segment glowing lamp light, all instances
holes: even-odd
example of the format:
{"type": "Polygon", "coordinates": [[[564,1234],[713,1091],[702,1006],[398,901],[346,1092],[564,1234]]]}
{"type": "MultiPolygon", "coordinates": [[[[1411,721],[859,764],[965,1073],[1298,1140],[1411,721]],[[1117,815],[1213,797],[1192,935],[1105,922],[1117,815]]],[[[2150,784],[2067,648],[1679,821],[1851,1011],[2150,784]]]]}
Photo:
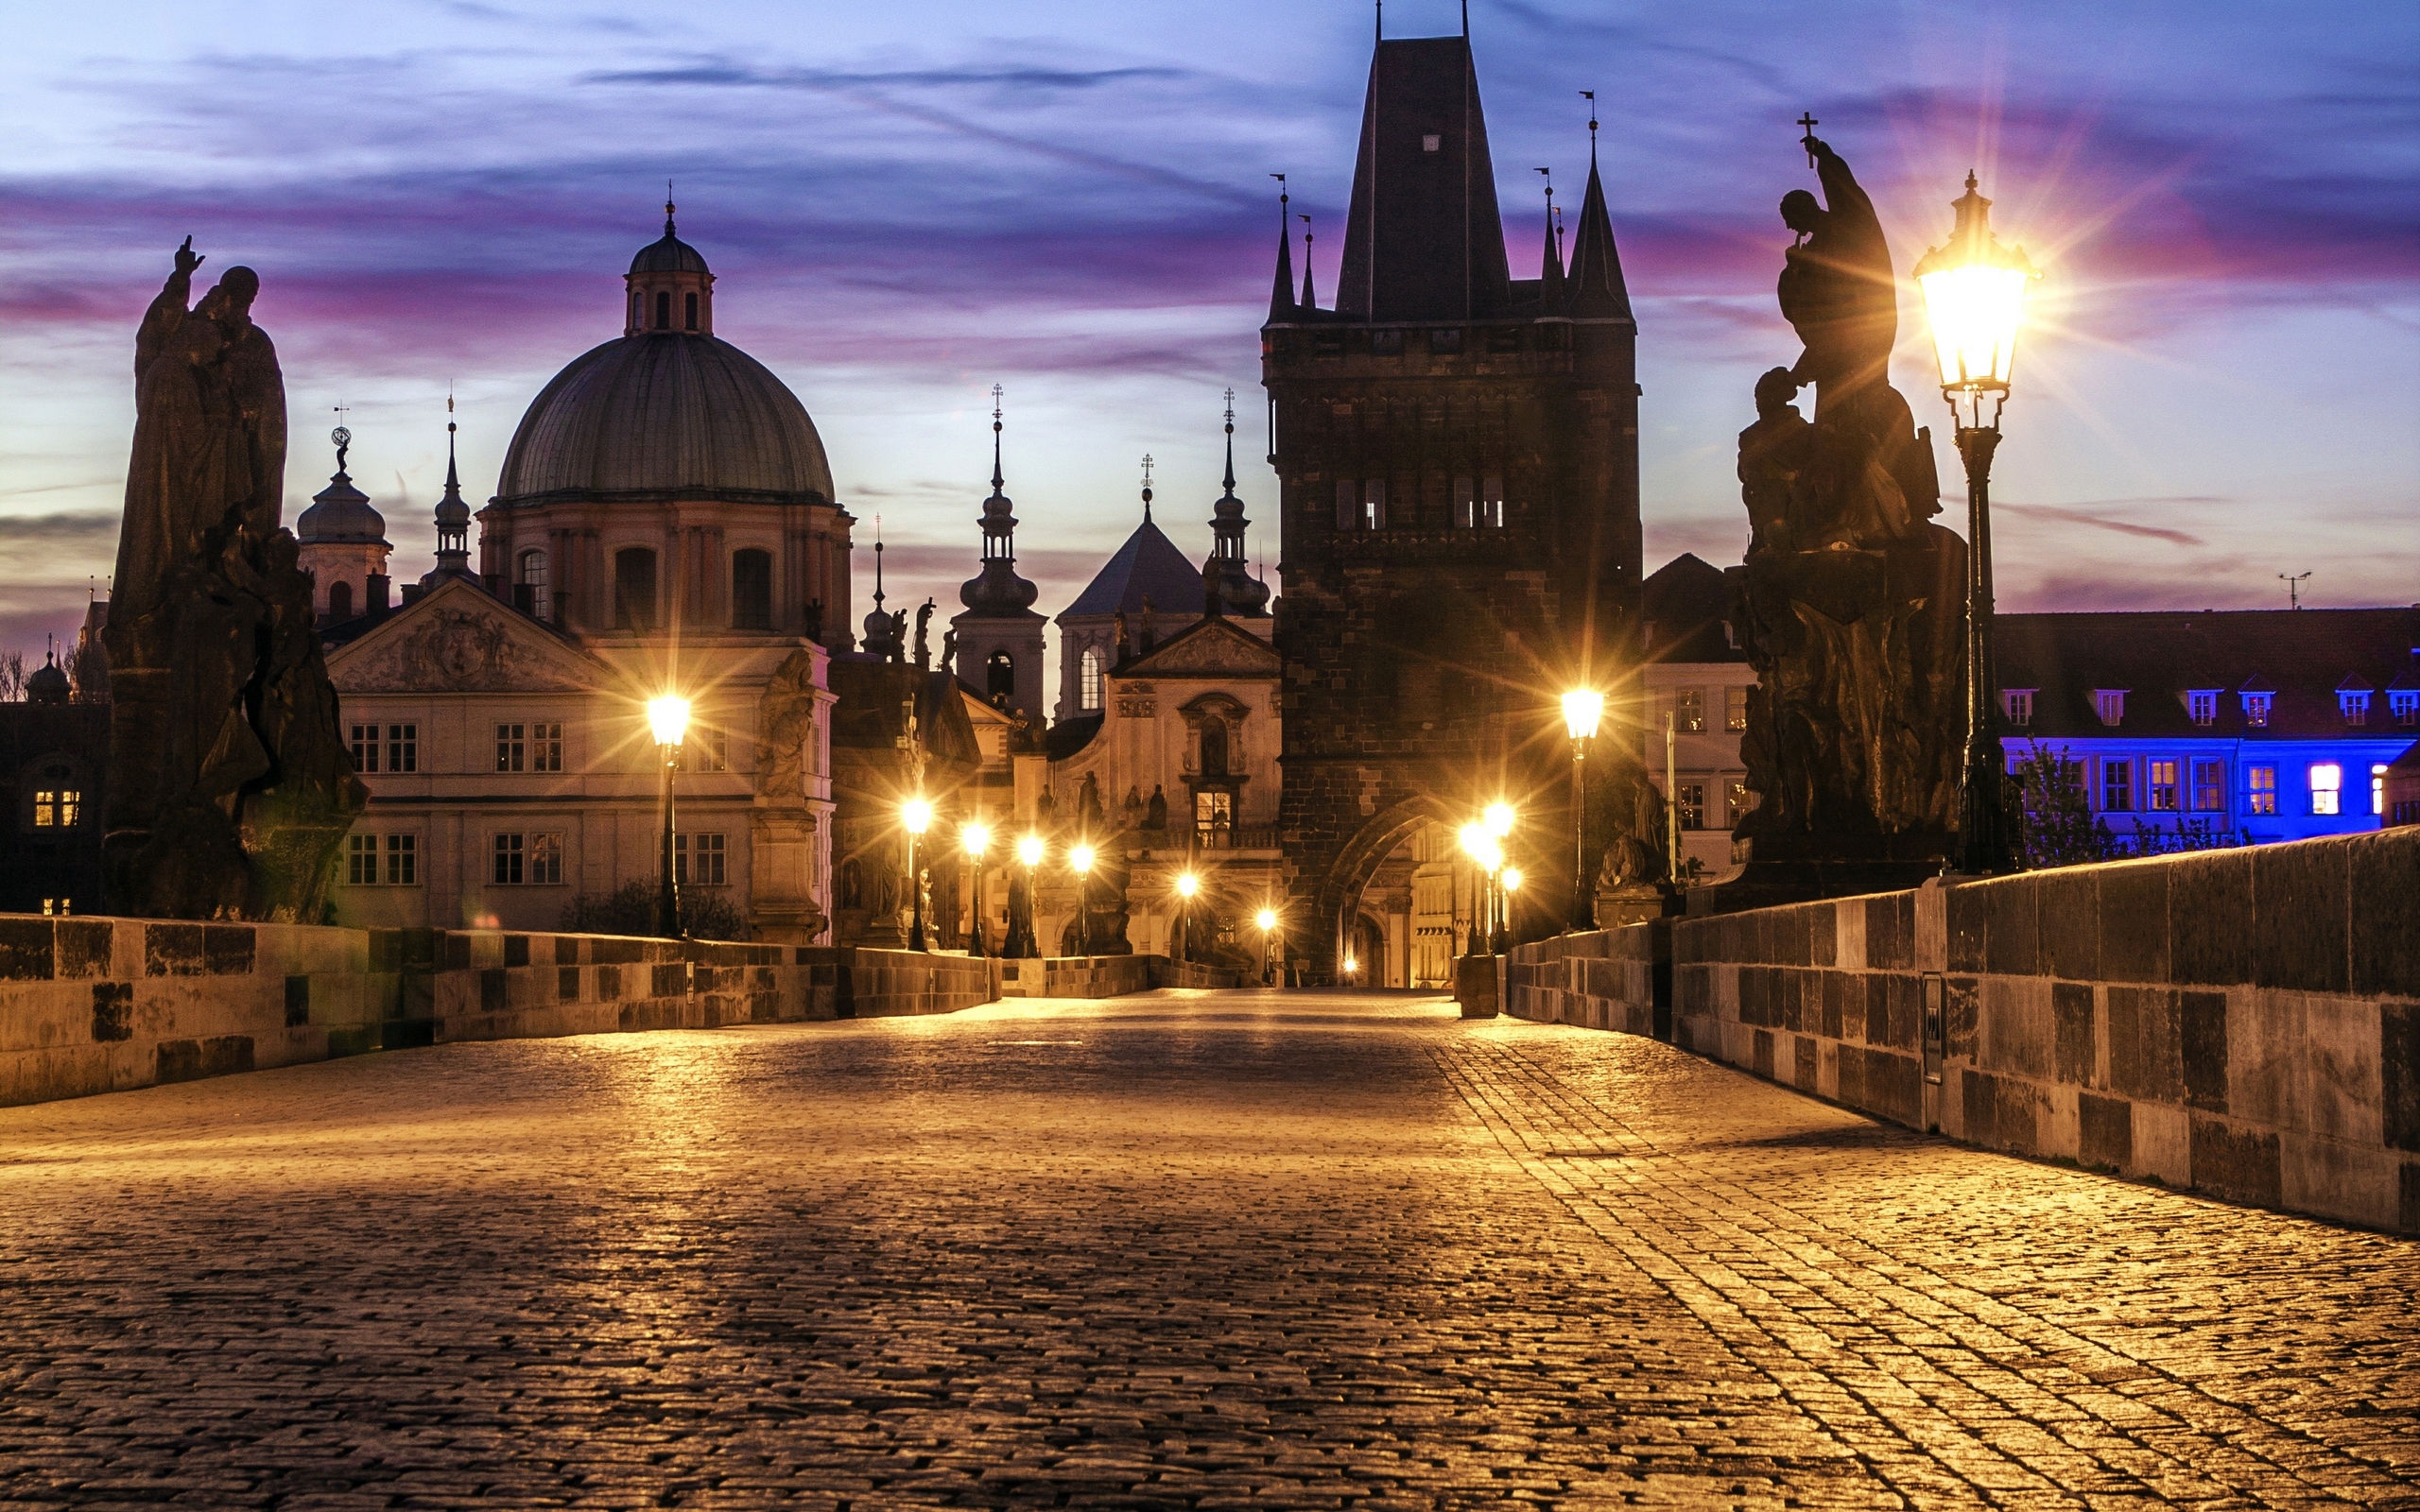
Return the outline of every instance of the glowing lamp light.
{"type": "Polygon", "coordinates": [[[1575,741],[1592,738],[1597,732],[1603,713],[1604,698],[1600,693],[1591,690],[1576,690],[1564,693],[1561,701],[1569,737],[1575,741]]]}
{"type": "Polygon", "coordinates": [[[967,854],[979,861],[984,855],[989,844],[991,836],[987,827],[979,823],[969,823],[961,828],[961,842],[967,854]]]}
{"type": "Polygon", "coordinates": [[[1514,826],[1516,813],[1510,804],[1500,801],[1488,805],[1483,814],[1488,833],[1498,840],[1509,835],[1514,826]]]}
{"type": "Polygon", "coordinates": [[[1273,930],[1277,921],[1277,915],[1272,909],[1263,908],[1256,913],[1255,919],[1257,927],[1265,933],[1273,930]]]}
{"type": "Polygon", "coordinates": [[[1079,845],[1070,851],[1069,862],[1073,868],[1080,875],[1088,874],[1095,858],[1095,851],[1090,846],[1079,845]]]}
{"type": "Polygon", "coordinates": [[[1524,875],[1520,868],[1508,867],[1502,872],[1502,883],[1508,892],[1517,892],[1522,885],[1524,875]]]}
{"type": "Polygon", "coordinates": [[[1485,836],[1482,841],[1482,847],[1475,855],[1482,868],[1491,873],[1495,872],[1503,865],[1504,853],[1500,844],[1494,836],[1485,836]]]}
{"type": "Polygon", "coordinates": [[[1476,859],[1480,855],[1488,838],[1485,826],[1475,822],[1462,826],[1459,833],[1459,840],[1463,852],[1476,859]]]}
{"type": "Polygon", "coordinates": [[[1017,854],[1020,861],[1028,868],[1037,868],[1045,857],[1046,847],[1042,838],[1037,834],[1028,833],[1017,842],[1017,854]]]}
{"type": "Polygon", "coordinates": [[[901,809],[903,825],[911,835],[922,836],[929,827],[933,813],[931,805],[922,799],[913,799],[906,802],[901,809]]]}
{"type": "Polygon", "coordinates": [[[1343,958],[1342,969],[1345,973],[1350,975],[1357,972],[1357,959],[1353,955],[1349,954],[1343,958]]]}
{"type": "Polygon", "coordinates": [[[1194,898],[1199,890],[1199,880],[1193,873],[1187,872],[1180,875],[1176,880],[1176,889],[1181,896],[1188,900],[1194,898]]]}
{"type": "Polygon", "coordinates": [[[1947,245],[1928,249],[1913,269],[1931,328],[1943,389],[1952,397],[2008,393],[2013,368],[2014,349],[2022,318],[2027,285],[2039,276],[2022,250],[2002,249],[1990,231],[1987,215],[1992,202],[1977,194],[1977,177],[1969,172],[1963,197],[1952,203],[1958,218],[1947,245]]]}
{"type": "Polygon", "coordinates": [[[681,697],[666,696],[648,700],[645,708],[655,744],[665,747],[678,747],[683,743],[691,710],[690,701],[681,697]]]}

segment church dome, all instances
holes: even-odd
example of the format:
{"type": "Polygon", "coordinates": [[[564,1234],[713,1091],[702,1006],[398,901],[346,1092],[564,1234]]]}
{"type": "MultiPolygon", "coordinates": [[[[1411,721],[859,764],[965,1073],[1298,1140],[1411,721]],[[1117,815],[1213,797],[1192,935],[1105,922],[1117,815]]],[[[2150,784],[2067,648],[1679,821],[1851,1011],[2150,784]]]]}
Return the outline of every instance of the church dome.
{"type": "Polygon", "coordinates": [[[25,691],[26,702],[37,704],[64,704],[70,701],[71,688],[69,679],[52,659],[36,670],[26,680],[25,691]]]}
{"type": "Polygon", "coordinates": [[[385,546],[383,517],[340,468],[328,484],[296,520],[295,536],[300,544],[363,543],[385,546]]]}
{"type": "Polygon", "coordinates": [[[634,256],[629,270],[629,274],[677,273],[709,274],[710,270],[700,253],[674,234],[667,220],[666,232],[662,238],[642,248],[634,256]]]}
{"type": "MultiPolygon", "coordinates": [[[[508,450],[497,494],[508,505],[559,498],[641,502],[677,499],[777,503],[833,502],[834,487],[823,445],[804,405],[777,376],[739,349],[710,335],[682,331],[648,331],[607,341],[573,360],[542,389],[526,413],[508,450]]],[[[666,245],[661,241],[641,252],[642,260],[666,245]]]]}

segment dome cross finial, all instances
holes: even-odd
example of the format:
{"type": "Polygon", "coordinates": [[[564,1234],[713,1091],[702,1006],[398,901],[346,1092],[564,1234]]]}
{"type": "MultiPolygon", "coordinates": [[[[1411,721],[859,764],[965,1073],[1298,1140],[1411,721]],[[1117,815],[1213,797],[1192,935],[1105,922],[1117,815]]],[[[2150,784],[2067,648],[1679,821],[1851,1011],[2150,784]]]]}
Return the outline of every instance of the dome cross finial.
{"type": "Polygon", "coordinates": [[[994,433],[994,465],[992,482],[994,494],[999,494],[1004,487],[1001,453],[1002,409],[1003,387],[995,383],[991,391],[994,402],[993,414],[993,429],[994,433]]]}
{"type": "Polygon", "coordinates": [[[1144,509],[1144,522],[1148,524],[1151,520],[1151,506],[1153,495],[1151,485],[1151,473],[1154,464],[1153,458],[1149,453],[1142,457],[1142,478],[1141,498],[1144,509]]]}
{"type": "Polygon", "coordinates": [[[666,182],[667,198],[665,205],[666,220],[665,232],[667,236],[675,235],[675,205],[673,198],[673,181],[668,178],[666,182]]]}

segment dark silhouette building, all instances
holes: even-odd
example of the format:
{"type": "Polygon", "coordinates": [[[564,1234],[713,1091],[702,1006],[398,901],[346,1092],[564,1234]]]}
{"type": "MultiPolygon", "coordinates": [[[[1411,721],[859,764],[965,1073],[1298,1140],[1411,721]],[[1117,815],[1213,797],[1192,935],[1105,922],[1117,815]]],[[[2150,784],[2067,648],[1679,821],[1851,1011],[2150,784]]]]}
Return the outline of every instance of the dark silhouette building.
{"type": "Polygon", "coordinates": [[[54,661],[36,670],[27,680],[24,701],[0,704],[0,789],[11,795],[11,823],[0,831],[0,913],[35,914],[104,911],[101,853],[111,707],[107,701],[71,701],[70,680],[54,661]]]}
{"type": "Polygon", "coordinates": [[[1472,54],[1466,37],[1379,41],[1371,71],[1334,308],[1319,308],[1308,266],[1295,293],[1289,237],[1282,233],[1263,353],[1282,506],[1283,581],[1275,642],[1285,660],[1282,839],[1290,873],[1289,932],[1314,981],[1334,980],[1339,938],[1377,867],[1424,822],[1460,823],[1498,796],[1517,803],[1524,818],[1507,849],[1530,875],[1536,916],[1551,919],[1572,868],[1559,692],[1582,679],[1610,693],[1634,663],[1641,568],[1634,322],[1594,155],[1568,270],[1547,229],[1537,280],[1512,279],[1472,54]]]}

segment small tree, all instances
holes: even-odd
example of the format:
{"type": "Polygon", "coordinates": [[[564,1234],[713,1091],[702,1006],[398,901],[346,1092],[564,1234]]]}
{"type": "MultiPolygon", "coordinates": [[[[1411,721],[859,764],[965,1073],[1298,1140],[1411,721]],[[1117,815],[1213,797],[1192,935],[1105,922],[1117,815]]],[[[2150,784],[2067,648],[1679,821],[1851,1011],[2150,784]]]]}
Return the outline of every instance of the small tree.
{"type": "Polygon", "coordinates": [[[0,653],[0,701],[22,701],[26,695],[26,684],[29,675],[25,653],[17,650],[0,653]]]}
{"type": "MultiPolygon", "coordinates": [[[[581,894],[565,904],[558,927],[564,932],[638,936],[657,936],[658,882],[654,879],[636,879],[607,894],[581,894]]],[[[689,937],[729,941],[745,941],[750,936],[744,916],[727,898],[715,894],[688,892],[681,900],[683,922],[689,937]]]]}
{"type": "Polygon", "coordinates": [[[2014,779],[2011,809],[2016,859],[2025,869],[2040,869],[2112,859],[2123,851],[2118,840],[2091,810],[2082,765],[2062,749],[2052,750],[2036,740],[2010,775],[2014,779]]]}

